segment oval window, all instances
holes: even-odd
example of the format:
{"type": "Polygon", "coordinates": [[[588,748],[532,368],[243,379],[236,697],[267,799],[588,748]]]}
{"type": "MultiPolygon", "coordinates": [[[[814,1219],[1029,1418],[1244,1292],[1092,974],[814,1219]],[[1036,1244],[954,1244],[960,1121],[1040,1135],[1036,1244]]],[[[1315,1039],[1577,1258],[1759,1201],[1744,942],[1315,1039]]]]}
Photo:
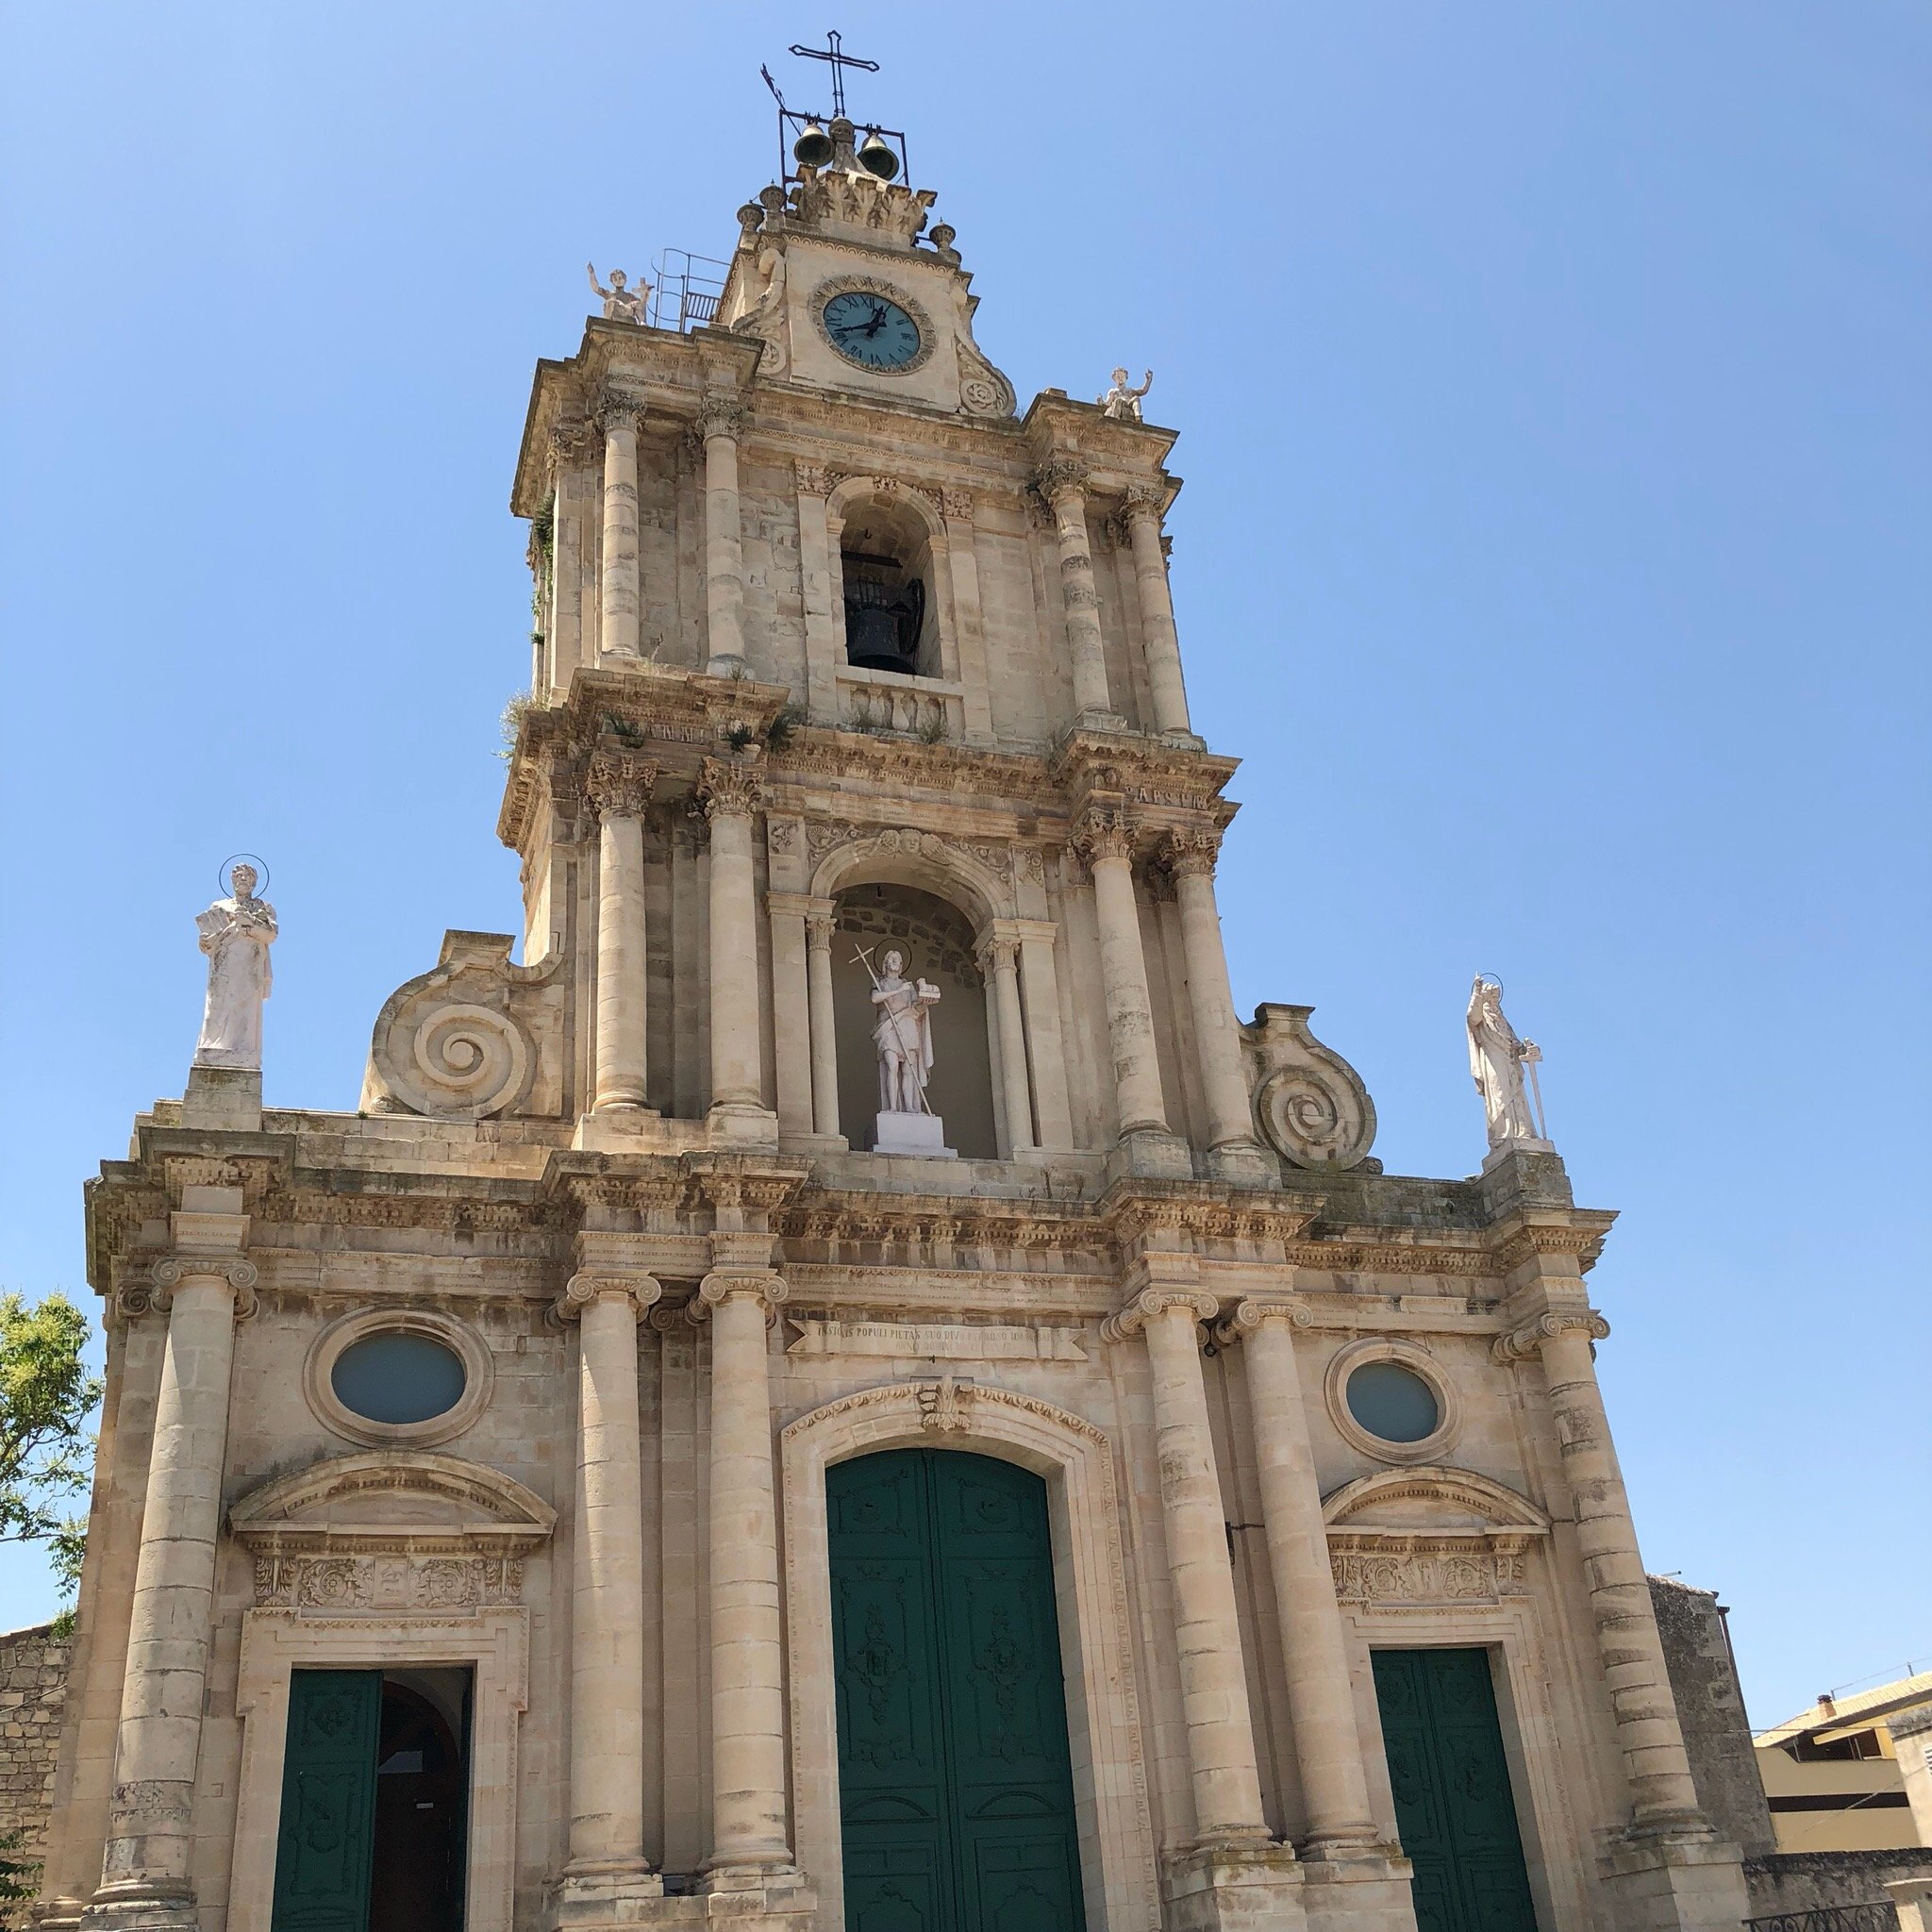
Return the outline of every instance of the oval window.
{"type": "Polygon", "coordinates": [[[1409,1444],[1425,1439],[1435,1432],[1441,1424],[1441,1407],[1434,1391],[1421,1375],[1395,1361],[1383,1359],[1366,1363],[1355,1370],[1346,1384],[1346,1402],[1352,1417],[1364,1430],[1386,1441],[1409,1444]]]}
{"type": "Polygon", "coordinates": [[[345,1347],[335,1362],[329,1378],[337,1399],[355,1415],[388,1425],[424,1423],[450,1411],[463,1396],[467,1378],[461,1358],[442,1342],[424,1334],[388,1329],[366,1336],[345,1347]]]}

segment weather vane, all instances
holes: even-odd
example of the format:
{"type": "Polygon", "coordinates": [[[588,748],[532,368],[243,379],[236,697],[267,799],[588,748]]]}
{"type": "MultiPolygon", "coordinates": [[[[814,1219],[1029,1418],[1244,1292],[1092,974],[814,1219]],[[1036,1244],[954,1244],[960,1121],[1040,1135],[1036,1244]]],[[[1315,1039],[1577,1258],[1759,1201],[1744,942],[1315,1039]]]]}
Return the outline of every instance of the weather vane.
{"type": "Polygon", "coordinates": [[[875,73],[879,71],[879,62],[847,55],[842,52],[841,33],[829,29],[827,36],[827,48],[824,50],[794,43],[787,51],[793,56],[827,62],[832,70],[833,107],[835,115],[843,117],[846,111],[842,73],[846,67],[875,73]]]}

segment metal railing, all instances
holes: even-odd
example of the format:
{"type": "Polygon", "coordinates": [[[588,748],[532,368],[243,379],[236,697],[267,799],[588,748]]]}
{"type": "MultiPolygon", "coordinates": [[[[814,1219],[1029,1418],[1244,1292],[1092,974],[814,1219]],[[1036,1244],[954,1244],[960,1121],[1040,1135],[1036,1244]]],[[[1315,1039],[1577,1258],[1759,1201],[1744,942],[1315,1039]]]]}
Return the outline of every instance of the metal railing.
{"type": "Polygon", "coordinates": [[[708,325],[713,320],[730,265],[724,260],[697,256],[681,249],[665,249],[653,262],[655,280],[647,316],[652,326],[682,332],[691,327],[708,325]]]}
{"type": "Polygon", "coordinates": [[[1743,1924],[1754,1932],[1898,1932],[1899,1923],[1894,1904],[1886,1901],[1823,1907],[1748,1918],[1743,1924]]]}

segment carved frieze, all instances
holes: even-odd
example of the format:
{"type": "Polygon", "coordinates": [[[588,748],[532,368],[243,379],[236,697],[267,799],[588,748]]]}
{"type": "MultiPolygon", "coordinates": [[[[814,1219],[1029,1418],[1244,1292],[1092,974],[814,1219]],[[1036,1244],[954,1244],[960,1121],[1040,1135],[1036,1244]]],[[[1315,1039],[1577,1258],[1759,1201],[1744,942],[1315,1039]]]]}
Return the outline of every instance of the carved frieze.
{"type": "Polygon", "coordinates": [[[411,1556],[400,1550],[364,1555],[258,1555],[253,1567],[254,1600],[258,1607],[341,1613],[347,1611],[447,1613],[520,1603],[525,1569],[520,1557],[475,1556],[411,1556]]]}

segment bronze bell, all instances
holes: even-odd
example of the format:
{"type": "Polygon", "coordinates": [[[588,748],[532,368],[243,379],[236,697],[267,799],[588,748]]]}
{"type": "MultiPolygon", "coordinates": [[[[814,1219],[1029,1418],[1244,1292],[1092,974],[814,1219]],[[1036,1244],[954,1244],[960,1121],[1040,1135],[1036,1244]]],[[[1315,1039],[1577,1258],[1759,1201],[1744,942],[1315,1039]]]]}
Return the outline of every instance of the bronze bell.
{"type": "Polygon", "coordinates": [[[833,143],[824,130],[814,122],[808,122],[794,142],[792,152],[794,161],[800,166],[819,167],[824,165],[833,155],[833,143]]]}
{"type": "Polygon", "coordinates": [[[891,181],[899,172],[899,157],[875,129],[868,132],[867,138],[858,152],[857,159],[865,170],[883,181],[891,181]]]}

